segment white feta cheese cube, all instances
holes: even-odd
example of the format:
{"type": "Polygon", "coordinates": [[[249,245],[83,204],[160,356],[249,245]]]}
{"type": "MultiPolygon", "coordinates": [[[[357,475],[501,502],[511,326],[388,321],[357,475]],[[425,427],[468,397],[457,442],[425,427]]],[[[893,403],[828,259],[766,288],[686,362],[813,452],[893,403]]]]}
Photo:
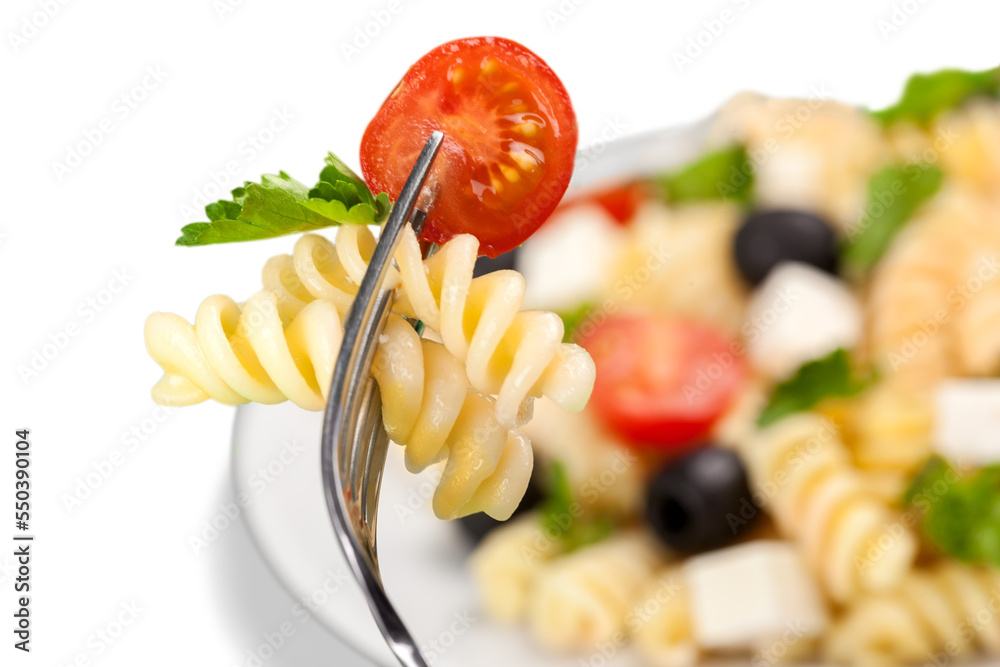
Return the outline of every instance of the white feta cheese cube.
{"type": "Polygon", "coordinates": [[[790,641],[807,641],[820,635],[828,624],[828,615],[818,588],[793,544],[781,541],[755,541],[694,557],[687,561],[683,569],[690,596],[693,631],[698,645],[711,650],[762,649],[786,637],[790,641]]]}
{"type": "Polygon", "coordinates": [[[747,344],[748,358],[757,369],[774,379],[787,379],[804,363],[821,358],[841,347],[853,348],[861,338],[863,323],[861,307],[846,285],[832,275],[804,263],[788,262],[776,266],[752,296],[742,331],[747,344]]]}
{"type": "Polygon", "coordinates": [[[954,378],[941,381],[935,389],[934,449],[944,457],[960,465],[984,465],[1000,463],[1000,379],[954,378]]]}
{"type": "Polygon", "coordinates": [[[517,259],[517,269],[524,275],[527,286],[524,305],[530,309],[567,310],[591,299],[601,290],[612,262],[619,253],[625,238],[625,231],[609,214],[597,205],[579,204],[554,214],[524,245],[517,259]]]}

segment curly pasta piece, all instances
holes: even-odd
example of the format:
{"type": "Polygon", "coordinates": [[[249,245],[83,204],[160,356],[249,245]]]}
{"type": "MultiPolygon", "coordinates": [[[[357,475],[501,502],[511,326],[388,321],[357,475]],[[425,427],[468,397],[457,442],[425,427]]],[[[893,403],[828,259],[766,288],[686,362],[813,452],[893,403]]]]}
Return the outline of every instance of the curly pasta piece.
{"type": "Polygon", "coordinates": [[[885,371],[898,375],[923,388],[949,375],[989,375],[1000,369],[1000,261],[1000,212],[976,194],[953,185],[943,191],[903,230],[875,271],[868,301],[869,345],[873,359],[885,371]]]}
{"type": "MultiPolygon", "coordinates": [[[[292,254],[276,255],[267,261],[262,271],[263,288],[272,290],[277,294],[284,313],[292,316],[315,299],[331,300],[342,315],[346,313],[354,299],[367,268],[376,243],[374,236],[366,226],[348,225],[338,228],[336,245],[318,234],[304,234],[296,243],[292,254]]],[[[389,289],[398,283],[398,272],[391,266],[384,287],[389,289]]]]}
{"type": "Polygon", "coordinates": [[[915,557],[918,542],[909,529],[901,524],[884,501],[867,489],[864,480],[853,468],[848,453],[832,424],[818,415],[807,414],[788,417],[737,446],[747,466],[753,486],[776,521],[780,533],[797,542],[810,566],[829,595],[838,602],[850,600],[861,592],[891,588],[905,576],[915,557]]]}
{"type": "Polygon", "coordinates": [[[911,388],[905,383],[891,378],[874,386],[857,399],[856,406],[847,413],[848,424],[846,442],[853,455],[854,462],[871,480],[873,488],[885,489],[884,497],[896,499],[900,498],[907,482],[932,452],[933,406],[930,395],[926,392],[911,388]]]}
{"type": "Polygon", "coordinates": [[[405,462],[409,471],[418,472],[443,459],[447,459],[432,502],[435,513],[439,518],[452,519],[482,511],[502,520],[509,518],[525,493],[533,466],[533,454],[528,440],[519,430],[502,426],[496,419],[494,402],[491,398],[468,387],[462,365],[438,343],[420,339],[414,328],[394,314],[388,320],[373,363],[373,375],[382,393],[384,424],[391,439],[405,446],[405,462]]]}
{"type": "MultiPolygon", "coordinates": [[[[342,337],[342,324],[333,300],[314,300],[290,316],[275,291],[263,290],[252,296],[242,308],[228,297],[214,296],[203,301],[193,326],[174,314],[155,313],[146,322],[146,344],[151,355],[166,371],[152,391],[155,401],[168,405],[187,405],[211,398],[227,404],[280,402],[288,399],[307,410],[320,410],[324,407],[342,337]]],[[[529,442],[521,432],[498,424],[492,398],[467,388],[463,367],[440,344],[421,340],[415,330],[398,316],[390,317],[377,350],[373,374],[383,393],[383,420],[390,437],[407,446],[405,460],[412,471],[446,459],[432,503],[437,516],[450,519],[483,510],[498,519],[508,519],[524,494],[534,462],[529,442]]]]}
{"type": "Polygon", "coordinates": [[[439,334],[444,345],[453,356],[464,363],[470,382],[478,391],[497,396],[497,417],[503,425],[514,425],[526,399],[545,395],[565,410],[578,411],[587,403],[593,384],[595,368],[588,354],[579,346],[562,342],[564,331],[562,319],[552,312],[520,310],[525,290],[524,278],[517,271],[504,270],[472,278],[479,245],[475,236],[463,235],[453,238],[429,259],[423,261],[416,235],[407,228],[395,256],[400,270],[400,296],[397,309],[400,313],[417,318],[439,334]]]}
{"type": "MultiPolygon", "coordinates": [[[[471,385],[483,393],[496,395],[497,418],[506,426],[515,426],[527,400],[546,395],[566,410],[577,411],[587,402],[593,382],[594,366],[588,355],[578,346],[564,343],[562,318],[550,312],[520,310],[525,288],[523,277],[515,271],[502,271],[472,279],[479,243],[472,235],[462,235],[448,242],[433,257],[424,261],[416,235],[407,227],[395,256],[400,270],[392,269],[385,287],[398,286],[396,312],[422,320],[430,329],[439,333],[448,352],[463,362],[471,385]]],[[[286,313],[293,314],[315,299],[329,299],[345,314],[363,277],[376,241],[365,227],[342,227],[336,245],[320,236],[308,233],[299,239],[292,255],[279,255],[268,261],[263,272],[264,286],[276,292],[286,313]]]]}
{"type": "Polygon", "coordinates": [[[309,411],[323,409],[342,335],[340,318],[332,302],[318,301],[289,318],[283,315],[279,299],[273,291],[261,290],[242,305],[225,296],[217,295],[206,298],[199,307],[193,326],[178,315],[154,312],[145,323],[145,339],[149,354],[165,371],[151,392],[156,403],[173,406],[189,405],[209,399],[231,405],[253,402],[272,404],[290,400],[309,411]]]}
{"type": "Polygon", "coordinates": [[[533,419],[522,429],[531,440],[535,449],[545,460],[560,461],[564,466],[569,484],[576,499],[586,511],[616,516],[631,517],[640,512],[646,495],[647,464],[629,446],[599,423],[591,410],[586,409],[578,413],[568,413],[549,401],[544,399],[535,402],[533,419]]]}
{"type": "Polygon", "coordinates": [[[623,249],[613,263],[600,302],[619,304],[625,308],[640,307],[708,324],[734,336],[743,322],[746,302],[746,290],[730,255],[733,236],[740,222],[741,211],[731,204],[717,203],[670,208],[653,202],[644,205],[630,224],[623,249]]]}
{"type": "Polygon", "coordinates": [[[1000,153],[997,149],[1000,144],[1000,104],[994,100],[978,99],[939,117],[931,132],[935,154],[940,156],[942,166],[947,174],[977,189],[986,196],[995,197],[1000,189],[1000,153]]]}
{"type": "Polygon", "coordinates": [[[755,194],[758,205],[792,207],[819,212],[841,229],[854,224],[859,210],[865,205],[867,182],[870,174],[888,159],[889,151],[878,126],[864,110],[817,95],[814,99],[775,99],[752,93],[744,93],[728,101],[716,115],[709,134],[709,146],[718,147],[739,143],[745,146],[755,174],[755,194]]]}
{"type": "Polygon", "coordinates": [[[636,601],[630,627],[638,649],[649,664],[659,667],[690,667],[698,663],[702,652],[695,639],[688,589],[679,568],[671,567],[658,573],[656,577],[646,584],[636,601]]]}
{"type": "Polygon", "coordinates": [[[946,561],[930,568],[913,571],[893,592],[867,595],[852,603],[830,631],[825,644],[825,651],[830,661],[855,667],[892,667],[909,664],[944,664],[967,657],[977,651],[991,655],[1000,654],[1000,572],[946,561]]]}
{"type": "Polygon", "coordinates": [[[536,639],[545,646],[558,650],[584,650],[625,635],[628,615],[639,592],[662,563],[662,558],[649,536],[634,532],[618,533],[605,541],[585,548],[549,563],[539,575],[528,608],[528,623],[536,639]]]}
{"type": "Polygon", "coordinates": [[[475,550],[470,561],[471,570],[483,605],[492,618],[502,622],[520,621],[527,613],[528,601],[535,587],[538,576],[545,564],[559,554],[559,541],[546,535],[537,515],[531,514],[495,528],[475,550]]]}

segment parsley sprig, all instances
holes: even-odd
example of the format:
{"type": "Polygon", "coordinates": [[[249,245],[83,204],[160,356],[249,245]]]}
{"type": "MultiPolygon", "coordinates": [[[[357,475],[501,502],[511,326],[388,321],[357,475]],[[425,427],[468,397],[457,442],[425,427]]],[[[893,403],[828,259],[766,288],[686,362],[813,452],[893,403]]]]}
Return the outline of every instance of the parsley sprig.
{"type": "Polygon", "coordinates": [[[248,182],[232,191],[233,200],[221,200],[205,207],[209,222],[199,222],[186,225],[175,244],[185,246],[195,246],[272,238],[342,224],[381,224],[388,216],[391,206],[389,196],[384,192],[375,196],[362,179],[334,155],[330,153],[316,185],[311,189],[282,171],[277,175],[264,175],[260,183],[248,182]]]}
{"type": "Polygon", "coordinates": [[[922,530],[927,539],[942,552],[963,562],[1000,566],[1000,465],[987,466],[963,475],[941,457],[935,456],[929,459],[919,474],[913,479],[904,499],[907,505],[917,510],[922,518],[922,530]]]}

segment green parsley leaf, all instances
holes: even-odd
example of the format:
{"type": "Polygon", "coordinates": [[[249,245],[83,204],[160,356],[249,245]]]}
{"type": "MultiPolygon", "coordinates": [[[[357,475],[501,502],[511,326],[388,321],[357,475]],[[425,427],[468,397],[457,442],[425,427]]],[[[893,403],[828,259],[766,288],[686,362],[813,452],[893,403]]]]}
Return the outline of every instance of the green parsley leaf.
{"type": "Polygon", "coordinates": [[[939,189],[943,180],[943,173],[936,166],[920,163],[892,164],[873,174],[868,183],[867,203],[862,218],[847,230],[847,240],[841,251],[846,267],[856,273],[863,273],[874,265],[884,253],[897,233],[903,228],[920,206],[930,199],[939,189]]]}
{"type": "Polygon", "coordinates": [[[939,113],[959,106],[971,98],[983,96],[996,97],[1000,96],[1000,67],[988,70],[977,72],[949,69],[927,74],[914,74],[907,82],[901,97],[894,105],[878,111],[871,112],[873,117],[884,125],[890,125],[901,120],[909,120],[921,126],[929,125],[939,113]]]}
{"type": "Polygon", "coordinates": [[[556,461],[551,467],[547,498],[541,507],[540,517],[547,533],[558,537],[563,552],[568,553],[603,540],[610,536],[614,530],[614,523],[606,517],[585,517],[582,506],[575,500],[564,463],[556,461]]]}
{"type": "Polygon", "coordinates": [[[550,471],[550,480],[548,488],[548,495],[542,507],[542,520],[549,531],[556,534],[561,534],[564,529],[564,524],[568,524],[572,521],[573,495],[565,465],[558,461],[552,464],[550,471]]]}
{"type": "Polygon", "coordinates": [[[873,378],[856,376],[853,372],[849,353],[844,348],[839,348],[826,357],[806,363],[790,378],[778,384],[774,389],[767,404],[759,416],[757,422],[758,426],[765,427],[791,414],[809,410],[826,398],[841,397],[848,397],[856,395],[869,385],[873,378]]]}
{"type": "Polygon", "coordinates": [[[989,466],[963,476],[939,456],[930,459],[910,484],[905,497],[906,504],[919,510],[923,518],[922,529],[927,539],[945,554],[967,563],[1000,566],[1000,465],[989,466]]]}
{"type": "Polygon", "coordinates": [[[374,196],[362,179],[331,153],[327,157],[317,185],[311,189],[282,172],[277,175],[264,175],[259,183],[248,182],[232,191],[232,201],[222,200],[205,206],[209,222],[192,223],[182,228],[182,236],[176,240],[176,245],[191,246],[265,239],[342,224],[382,224],[392,207],[387,193],[374,196]]]}
{"type": "Polygon", "coordinates": [[[584,302],[567,311],[559,313],[564,323],[564,335],[563,342],[570,342],[580,326],[589,316],[594,309],[594,305],[589,302],[584,302]]]}
{"type": "Polygon", "coordinates": [[[709,153],[676,171],[663,174],[658,178],[658,183],[668,202],[675,203],[730,199],[740,202],[747,202],[752,198],[753,182],[753,174],[744,171],[748,162],[746,151],[740,144],[709,153]]]}

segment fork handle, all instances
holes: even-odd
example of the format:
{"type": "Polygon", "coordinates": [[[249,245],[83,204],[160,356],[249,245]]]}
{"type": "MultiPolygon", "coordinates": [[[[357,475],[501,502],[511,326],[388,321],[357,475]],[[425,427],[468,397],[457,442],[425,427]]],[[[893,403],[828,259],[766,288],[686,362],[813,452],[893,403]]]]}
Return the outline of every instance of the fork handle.
{"type": "MultiPolygon", "coordinates": [[[[382,471],[384,467],[388,439],[380,423],[374,425],[371,420],[381,418],[379,394],[370,373],[377,342],[391,306],[392,293],[382,287],[404,227],[410,219],[433,160],[443,140],[442,132],[433,132],[427,141],[398,197],[377,243],[367,270],[345,320],[343,339],[334,370],[323,426],[321,453],[321,468],[327,505],[342,549],[360,585],[383,636],[403,667],[427,667],[427,662],[386,595],[379,571],[376,546],[375,522],[382,471]],[[363,460],[356,455],[363,450],[363,460]]],[[[419,211],[414,222],[422,223],[423,216],[419,211]]]]}

